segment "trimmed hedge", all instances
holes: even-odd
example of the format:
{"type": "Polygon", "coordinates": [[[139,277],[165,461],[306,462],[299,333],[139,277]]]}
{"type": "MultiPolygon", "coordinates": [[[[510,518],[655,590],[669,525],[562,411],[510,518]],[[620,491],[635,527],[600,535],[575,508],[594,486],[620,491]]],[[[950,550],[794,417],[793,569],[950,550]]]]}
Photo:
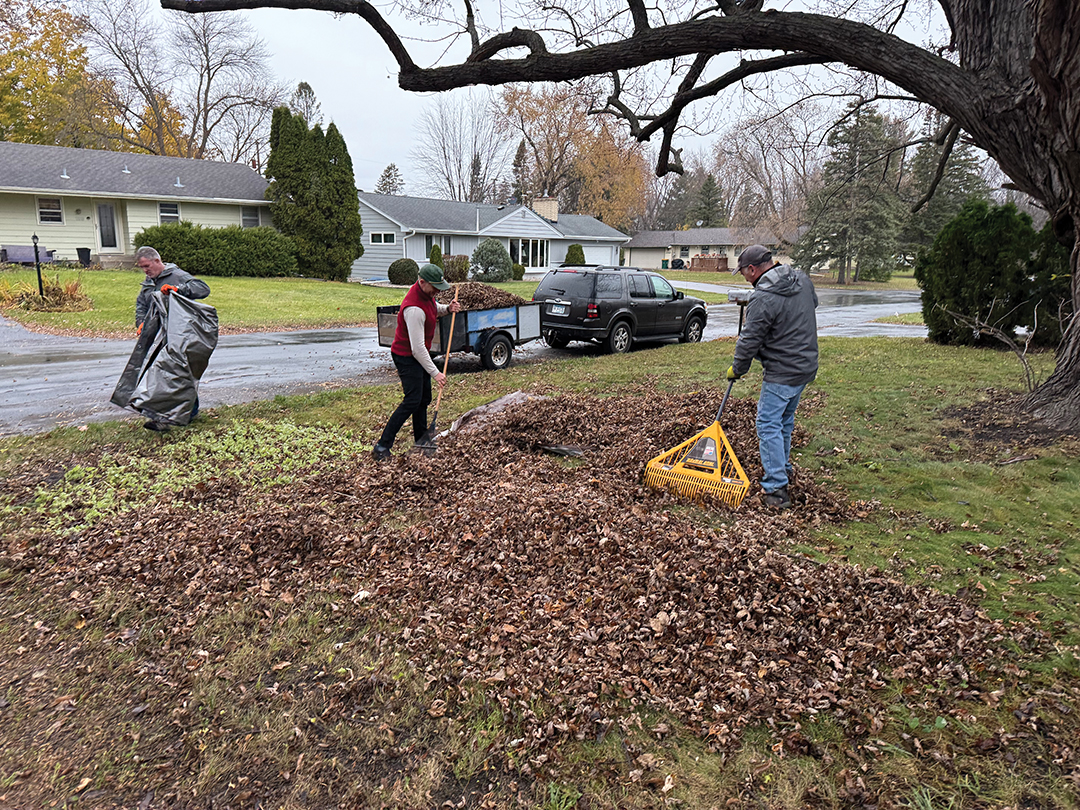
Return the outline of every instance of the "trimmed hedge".
{"type": "Polygon", "coordinates": [[[241,228],[238,224],[219,229],[186,222],[153,225],[136,234],[133,241],[136,247],[152,246],[161,254],[163,261],[174,264],[189,273],[199,276],[240,277],[287,277],[299,275],[295,244],[292,239],[270,227],[241,228]]]}
{"type": "Polygon", "coordinates": [[[461,283],[467,280],[470,267],[470,261],[467,255],[459,254],[444,256],[444,273],[446,280],[452,283],[461,283]]]}
{"type": "Polygon", "coordinates": [[[441,248],[438,244],[433,244],[429,254],[428,261],[433,264],[445,270],[441,248]]]}
{"type": "Polygon", "coordinates": [[[585,264],[585,257],[583,247],[579,244],[574,243],[568,246],[564,262],[567,265],[581,265],[585,264]]]}
{"type": "Polygon", "coordinates": [[[525,270],[524,266],[515,262],[512,266],[512,276],[513,280],[518,281],[522,280],[524,276],[525,270]]]}
{"type": "Polygon", "coordinates": [[[398,285],[411,285],[417,281],[419,267],[416,261],[410,258],[401,258],[392,262],[388,269],[388,278],[391,283],[398,285]]]}

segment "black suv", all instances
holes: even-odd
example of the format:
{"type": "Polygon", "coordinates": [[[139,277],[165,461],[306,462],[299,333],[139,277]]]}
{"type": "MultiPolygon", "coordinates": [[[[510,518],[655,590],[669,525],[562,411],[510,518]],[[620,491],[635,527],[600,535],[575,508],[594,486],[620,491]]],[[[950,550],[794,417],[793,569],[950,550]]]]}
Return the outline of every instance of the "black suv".
{"type": "Polygon", "coordinates": [[[655,340],[677,338],[682,342],[700,342],[707,317],[705,301],[684,295],[659,274],[628,267],[578,265],[550,270],[539,283],[532,300],[542,303],[540,321],[542,334],[549,346],[562,349],[572,340],[601,342],[610,353],[626,353],[634,340],[655,340]]]}

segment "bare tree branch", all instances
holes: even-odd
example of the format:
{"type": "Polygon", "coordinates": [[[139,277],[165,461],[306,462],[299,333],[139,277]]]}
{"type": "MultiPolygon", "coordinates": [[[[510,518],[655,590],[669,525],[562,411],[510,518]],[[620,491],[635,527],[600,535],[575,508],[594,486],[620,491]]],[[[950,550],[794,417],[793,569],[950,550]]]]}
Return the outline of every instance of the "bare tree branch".
{"type": "Polygon", "coordinates": [[[912,213],[916,212],[929,202],[932,198],[945,174],[946,167],[953,150],[956,141],[961,131],[959,126],[954,122],[950,122],[947,126],[947,134],[941,155],[933,178],[925,194],[911,208],[912,213]]]}

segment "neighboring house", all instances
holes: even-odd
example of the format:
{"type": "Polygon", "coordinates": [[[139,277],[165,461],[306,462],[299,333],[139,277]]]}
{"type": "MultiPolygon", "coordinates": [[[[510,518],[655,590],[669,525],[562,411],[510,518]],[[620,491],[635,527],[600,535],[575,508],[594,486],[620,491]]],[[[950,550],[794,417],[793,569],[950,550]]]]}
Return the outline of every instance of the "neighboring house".
{"type": "Polygon", "coordinates": [[[550,199],[536,200],[534,209],[518,204],[494,205],[359,192],[364,254],[352,264],[352,280],[385,278],[390,264],[396,259],[411,258],[421,264],[426,261],[434,244],[438,244],[443,255],[470,255],[484,238],[496,238],[506,247],[513,262],[523,265],[527,273],[543,271],[562,262],[570,245],[581,244],[587,263],[618,264],[620,247],[628,240],[628,236],[590,216],[559,214],[556,200],[550,199]]]}
{"type": "Polygon", "coordinates": [[[738,256],[745,247],[752,244],[762,244],[773,249],[778,259],[786,262],[786,257],[782,256],[781,241],[773,234],[763,230],[732,228],[698,228],[686,230],[642,231],[632,237],[625,245],[624,263],[629,266],[658,270],[671,269],[676,258],[682,260],[685,268],[690,270],[694,257],[708,257],[710,261],[698,262],[708,269],[727,270],[735,268],[738,256]]]}
{"type": "Polygon", "coordinates": [[[77,260],[81,251],[85,259],[107,266],[133,265],[133,237],[144,228],[166,222],[188,221],[210,227],[271,225],[268,201],[263,197],[268,182],[248,165],[202,160],[17,143],[0,141],[0,245],[30,245],[36,232],[41,246],[55,252],[56,259],[77,260]]]}

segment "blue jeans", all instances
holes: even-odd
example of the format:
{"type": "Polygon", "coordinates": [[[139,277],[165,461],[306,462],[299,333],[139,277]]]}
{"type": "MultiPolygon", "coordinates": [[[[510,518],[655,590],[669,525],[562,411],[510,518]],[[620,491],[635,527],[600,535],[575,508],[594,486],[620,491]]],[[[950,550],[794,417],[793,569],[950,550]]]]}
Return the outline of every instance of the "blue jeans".
{"type": "Polygon", "coordinates": [[[792,469],[789,459],[795,412],[806,384],[794,386],[763,382],[758,403],[756,423],[760,455],[763,468],[762,487],[767,494],[787,486],[792,469]]]}

